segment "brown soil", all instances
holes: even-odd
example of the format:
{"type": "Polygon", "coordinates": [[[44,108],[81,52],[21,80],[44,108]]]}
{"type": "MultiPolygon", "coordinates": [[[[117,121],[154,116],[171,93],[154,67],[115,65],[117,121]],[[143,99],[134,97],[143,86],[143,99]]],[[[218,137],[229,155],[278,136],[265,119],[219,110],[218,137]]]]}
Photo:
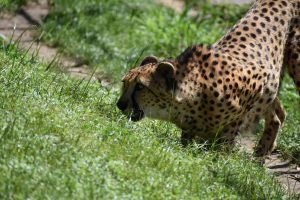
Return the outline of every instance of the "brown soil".
{"type": "MultiPolygon", "coordinates": [[[[42,24],[44,17],[48,14],[49,8],[46,0],[39,0],[37,1],[31,2],[15,14],[4,14],[0,15],[0,36],[4,36],[8,40],[13,34],[13,40],[20,38],[20,46],[25,49],[27,49],[32,45],[29,52],[36,53],[38,48],[38,56],[46,62],[51,62],[56,56],[58,64],[63,67],[61,68],[77,78],[89,79],[92,75],[92,80],[100,82],[103,86],[111,86],[110,82],[100,74],[93,74],[88,66],[73,58],[62,55],[57,48],[51,47],[40,41],[36,28],[42,24]]],[[[296,194],[300,194],[300,167],[287,160],[282,159],[280,152],[275,152],[267,158],[264,165],[272,172],[278,175],[278,180],[287,188],[290,193],[296,194]]],[[[240,138],[239,142],[241,150],[251,152],[254,145],[255,136],[248,136],[248,135],[240,138]]],[[[185,4],[178,0],[156,0],[160,3],[174,9],[178,12],[182,12],[185,4]]],[[[239,3],[246,2],[250,2],[247,0],[231,0],[239,3]]],[[[197,11],[191,10],[188,15],[195,15],[197,11]]],[[[213,1],[218,3],[218,0],[213,1]]]]}
{"type": "MultiPolygon", "coordinates": [[[[184,11],[184,1],[182,0],[157,0],[157,2],[167,7],[169,7],[175,10],[175,11],[180,13],[184,11]]],[[[248,4],[254,1],[255,0],[212,0],[212,3],[215,4],[248,4]]],[[[188,15],[191,16],[195,16],[197,15],[197,11],[192,9],[191,8],[188,12],[188,15]]]]}
{"type": "MultiPolygon", "coordinates": [[[[179,0],[157,0],[158,3],[170,8],[174,9],[175,11],[180,13],[184,11],[184,2],[179,0]]],[[[188,12],[188,16],[195,16],[197,15],[197,11],[196,11],[192,9],[191,8],[188,12]]]]}
{"type": "MultiPolygon", "coordinates": [[[[292,162],[291,160],[284,159],[280,151],[275,150],[272,154],[266,157],[264,161],[264,166],[271,172],[275,174],[278,178],[278,179],[285,187],[289,192],[289,193],[294,194],[300,195],[300,167],[292,162]]],[[[257,138],[252,134],[248,133],[238,137],[238,146],[240,150],[240,151],[244,151],[248,153],[252,153],[256,143],[257,138]]]]}
{"type": "Polygon", "coordinates": [[[225,4],[223,3],[228,4],[248,4],[253,2],[255,0],[212,0],[212,3],[219,4],[225,4]]]}

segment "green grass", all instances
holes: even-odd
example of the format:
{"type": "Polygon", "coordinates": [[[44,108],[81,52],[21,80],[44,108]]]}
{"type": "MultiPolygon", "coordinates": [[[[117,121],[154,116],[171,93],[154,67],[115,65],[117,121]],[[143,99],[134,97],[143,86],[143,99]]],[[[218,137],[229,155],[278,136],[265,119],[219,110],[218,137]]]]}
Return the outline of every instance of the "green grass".
{"type": "Polygon", "coordinates": [[[285,109],[287,113],[287,117],[279,139],[278,146],[279,144],[279,149],[285,153],[285,155],[292,159],[300,165],[300,99],[298,94],[296,91],[294,83],[291,79],[286,77],[283,84],[281,89],[280,98],[284,105],[285,109]]]}
{"type": "Polygon", "coordinates": [[[144,120],[139,123],[129,123],[114,106],[119,93],[112,89],[103,88],[97,83],[72,79],[67,75],[57,71],[47,65],[41,63],[34,58],[21,52],[12,46],[1,46],[0,51],[0,178],[0,199],[200,199],[291,199],[278,183],[275,177],[255,162],[251,162],[251,156],[237,153],[225,153],[206,150],[195,144],[187,148],[182,148],[179,141],[179,131],[169,124],[156,121],[144,120]]]}
{"type": "MultiPolygon", "coordinates": [[[[21,7],[21,6],[25,4],[30,0],[0,0],[0,11],[6,10],[13,11],[14,11],[21,7]]],[[[0,14],[1,16],[1,12],[0,14]]]]}
{"type": "MultiPolygon", "coordinates": [[[[163,58],[176,56],[188,46],[197,43],[213,43],[221,37],[248,9],[249,5],[244,6],[230,5],[212,5],[204,1],[189,1],[188,8],[192,6],[199,11],[198,15],[192,18],[188,16],[186,11],[180,15],[172,10],[156,4],[152,1],[146,1],[134,0],[129,3],[121,0],[95,0],[91,1],[77,0],[62,0],[56,2],[54,7],[43,28],[46,36],[44,39],[50,43],[61,46],[64,52],[85,61],[94,67],[102,71],[111,76],[112,80],[119,81],[126,71],[146,55],[156,55],[163,58]]],[[[288,115],[286,123],[279,140],[279,148],[288,156],[300,164],[300,115],[298,103],[299,98],[290,79],[287,78],[284,83],[281,98],[287,110],[288,115]]]]}
{"type": "Polygon", "coordinates": [[[215,21],[219,21],[221,24],[225,22],[225,23],[229,21],[230,23],[234,23],[240,19],[242,15],[248,11],[251,6],[250,4],[239,5],[237,4],[230,4],[226,3],[222,4],[212,4],[210,0],[183,0],[187,9],[192,9],[198,11],[198,15],[197,18],[204,19],[209,19],[215,21]]]}
{"type": "Polygon", "coordinates": [[[177,55],[188,46],[195,43],[212,43],[225,33],[228,28],[246,11],[241,9],[230,10],[231,14],[226,21],[222,20],[224,16],[219,13],[209,17],[207,14],[215,9],[213,6],[208,7],[205,12],[196,17],[192,20],[188,17],[186,12],[180,15],[172,10],[156,4],[150,0],[134,0],[130,1],[116,0],[95,0],[91,1],[83,0],[62,0],[56,2],[52,11],[44,24],[43,29],[46,33],[44,39],[50,43],[61,46],[64,52],[80,59],[110,75],[115,80],[119,80],[122,74],[132,67],[141,54],[143,56],[152,54],[161,57],[173,57],[177,55]]]}
{"type": "MultiPolygon", "coordinates": [[[[115,104],[119,95],[119,90],[103,88],[99,83],[73,79],[57,70],[54,66],[44,64],[20,51],[12,45],[4,45],[0,38],[0,134],[0,199],[222,199],[292,199],[297,197],[289,196],[272,175],[248,155],[236,152],[230,153],[206,149],[199,144],[194,144],[185,149],[180,146],[180,131],[167,123],[147,119],[137,123],[130,123],[117,109],[115,104]]],[[[54,45],[60,45],[64,52],[87,62],[92,66],[110,75],[113,81],[119,81],[121,76],[143,55],[154,54],[162,57],[175,56],[191,43],[213,43],[243,14],[244,10],[224,7],[227,18],[222,20],[225,15],[213,9],[220,9],[211,6],[204,12],[192,19],[185,14],[179,15],[171,10],[147,1],[134,0],[129,2],[118,0],[61,0],[55,2],[55,6],[42,29],[45,31],[45,40],[54,45]],[[216,14],[208,16],[210,10],[216,14]]],[[[299,100],[291,80],[287,78],[280,94],[289,115],[279,141],[279,148],[299,163],[299,118],[299,110],[296,104],[299,100]]]]}

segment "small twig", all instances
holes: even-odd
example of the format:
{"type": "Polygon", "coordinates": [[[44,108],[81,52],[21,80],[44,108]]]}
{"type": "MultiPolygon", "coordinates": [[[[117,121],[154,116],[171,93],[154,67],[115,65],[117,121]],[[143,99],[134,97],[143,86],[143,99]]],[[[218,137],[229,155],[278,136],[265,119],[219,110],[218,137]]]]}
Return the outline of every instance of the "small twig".
{"type": "Polygon", "coordinates": [[[19,14],[23,16],[30,24],[40,27],[41,25],[41,24],[38,20],[34,19],[31,15],[30,17],[30,13],[29,15],[28,12],[22,8],[19,10],[19,14]]]}
{"type": "Polygon", "coordinates": [[[270,169],[274,169],[288,167],[290,163],[290,161],[284,161],[286,162],[278,163],[273,165],[267,166],[266,167],[270,169]]]}
{"type": "Polygon", "coordinates": [[[300,170],[277,170],[279,171],[274,171],[275,174],[283,175],[284,174],[300,174],[300,170]]]}

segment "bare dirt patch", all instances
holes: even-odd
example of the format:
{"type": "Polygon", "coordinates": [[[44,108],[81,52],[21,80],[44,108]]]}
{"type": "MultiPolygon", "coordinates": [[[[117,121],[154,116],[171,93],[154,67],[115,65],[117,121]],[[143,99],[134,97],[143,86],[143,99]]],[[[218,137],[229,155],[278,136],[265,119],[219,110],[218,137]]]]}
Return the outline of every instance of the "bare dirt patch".
{"type": "MultiPolygon", "coordinates": [[[[277,175],[278,179],[291,194],[295,194],[299,195],[300,193],[300,167],[292,162],[293,161],[284,159],[280,151],[275,150],[272,154],[266,157],[264,161],[264,166],[268,168],[268,170],[276,175],[277,175]]],[[[255,135],[249,133],[238,137],[238,144],[240,151],[245,151],[248,153],[252,153],[256,143],[256,139],[255,135]]]]}
{"type": "MultiPolygon", "coordinates": [[[[175,10],[175,11],[180,13],[184,11],[184,2],[181,0],[157,0],[157,2],[167,7],[169,7],[175,10]]],[[[212,0],[212,3],[215,4],[248,4],[253,2],[255,0],[212,0]]],[[[191,8],[188,12],[188,15],[191,16],[195,16],[197,15],[197,11],[192,9],[191,8]]]]}
{"type": "Polygon", "coordinates": [[[212,0],[212,3],[217,4],[248,4],[254,2],[254,0],[212,0]]]}
{"type": "Polygon", "coordinates": [[[40,41],[40,35],[37,30],[38,27],[42,25],[44,18],[48,15],[49,11],[49,5],[47,0],[38,0],[36,1],[31,1],[14,14],[8,13],[0,15],[0,36],[6,38],[7,41],[9,41],[11,37],[13,41],[19,40],[20,47],[26,50],[29,49],[29,52],[37,54],[39,58],[43,61],[48,63],[53,61],[55,58],[55,62],[61,67],[63,71],[69,72],[71,76],[82,79],[88,79],[92,78],[93,81],[99,81],[103,86],[107,86],[111,85],[110,81],[103,76],[102,74],[93,72],[90,67],[83,63],[79,60],[64,55],[60,52],[58,48],[52,47],[40,41]]]}
{"type": "MultiPolygon", "coordinates": [[[[170,8],[174,9],[176,12],[180,13],[184,11],[184,2],[179,0],[157,0],[158,3],[170,8]]],[[[192,9],[191,8],[188,12],[188,15],[191,16],[195,16],[197,15],[197,11],[196,11],[192,9]]]]}

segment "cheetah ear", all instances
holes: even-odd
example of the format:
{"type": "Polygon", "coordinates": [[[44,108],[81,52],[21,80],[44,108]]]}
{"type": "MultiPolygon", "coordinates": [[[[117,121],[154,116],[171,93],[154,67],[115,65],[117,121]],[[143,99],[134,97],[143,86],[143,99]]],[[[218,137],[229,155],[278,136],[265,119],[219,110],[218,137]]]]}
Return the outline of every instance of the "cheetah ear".
{"type": "Polygon", "coordinates": [[[166,83],[167,89],[170,90],[174,91],[176,81],[175,80],[175,68],[173,64],[169,62],[164,61],[164,62],[159,63],[157,67],[155,75],[159,77],[160,79],[164,79],[166,83]]]}
{"type": "Polygon", "coordinates": [[[151,63],[157,63],[158,61],[157,57],[153,56],[149,56],[145,58],[144,59],[140,65],[141,66],[151,63]]]}

